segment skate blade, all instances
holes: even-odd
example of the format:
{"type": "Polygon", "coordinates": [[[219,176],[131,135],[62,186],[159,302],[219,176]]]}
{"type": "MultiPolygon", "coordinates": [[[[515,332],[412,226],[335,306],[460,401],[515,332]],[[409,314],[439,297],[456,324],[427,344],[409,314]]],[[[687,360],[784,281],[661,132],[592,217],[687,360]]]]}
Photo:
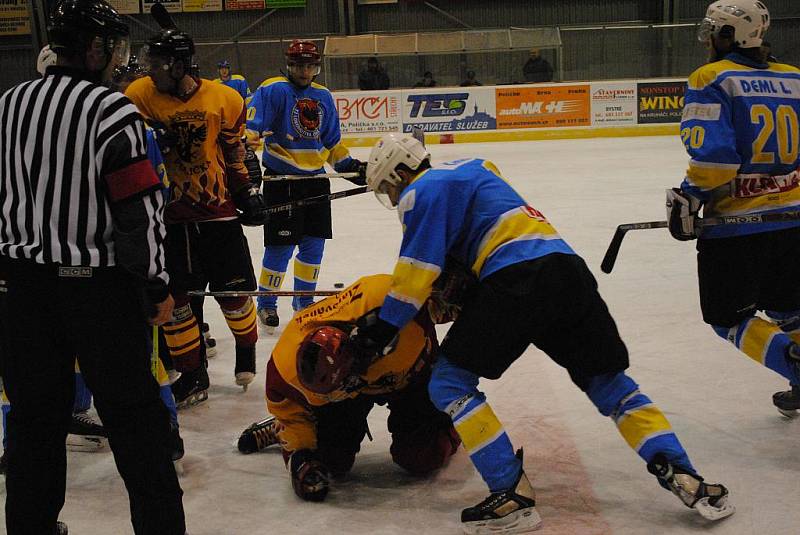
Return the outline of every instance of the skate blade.
{"type": "Polygon", "coordinates": [[[94,452],[104,449],[106,440],[104,437],[77,435],[68,435],[66,443],[67,449],[74,452],[94,452]]]}
{"type": "Polygon", "coordinates": [[[785,417],[791,419],[798,417],[800,414],[797,409],[783,409],[779,407],[776,407],[779,413],[785,417]]]}
{"type": "Polygon", "coordinates": [[[722,519],[732,515],[735,513],[735,507],[727,501],[727,497],[721,499],[714,505],[709,505],[709,498],[705,497],[697,502],[694,507],[700,515],[709,520],[714,521],[722,519]]]}
{"type": "Polygon", "coordinates": [[[204,402],[208,399],[208,394],[206,390],[194,393],[181,402],[176,403],[176,408],[180,410],[186,409],[195,406],[204,402]]]}
{"type": "Polygon", "coordinates": [[[542,525],[542,521],[540,516],[534,506],[516,511],[510,514],[498,519],[483,520],[463,523],[463,530],[466,535],[512,534],[529,532],[539,529],[542,525]]]}
{"type": "Polygon", "coordinates": [[[235,383],[240,386],[242,386],[245,391],[247,390],[247,386],[254,381],[255,373],[249,372],[240,372],[235,374],[235,383]]]}

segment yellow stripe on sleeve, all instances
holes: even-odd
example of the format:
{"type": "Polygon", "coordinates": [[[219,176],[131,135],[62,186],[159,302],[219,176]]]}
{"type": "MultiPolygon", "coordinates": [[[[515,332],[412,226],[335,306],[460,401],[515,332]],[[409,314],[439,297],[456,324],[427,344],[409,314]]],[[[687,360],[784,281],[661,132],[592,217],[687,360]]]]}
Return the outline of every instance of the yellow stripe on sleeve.
{"type": "Polygon", "coordinates": [[[488,257],[505,244],[520,239],[559,239],[560,237],[554,227],[544,219],[538,219],[523,210],[521,206],[511,210],[502,215],[491,229],[487,231],[478,247],[478,251],[472,269],[475,274],[479,274],[488,257]]]}
{"type": "Polygon", "coordinates": [[[693,161],[690,162],[686,173],[687,179],[693,185],[703,190],[710,190],[730,182],[737,175],[739,164],[716,164],[693,161]]]}
{"type": "Polygon", "coordinates": [[[419,308],[430,295],[433,283],[438,277],[441,272],[441,268],[433,264],[425,263],[409,257],[401,257],[395,267],[389,295],[401,301],[409,303],[419,308]]]}

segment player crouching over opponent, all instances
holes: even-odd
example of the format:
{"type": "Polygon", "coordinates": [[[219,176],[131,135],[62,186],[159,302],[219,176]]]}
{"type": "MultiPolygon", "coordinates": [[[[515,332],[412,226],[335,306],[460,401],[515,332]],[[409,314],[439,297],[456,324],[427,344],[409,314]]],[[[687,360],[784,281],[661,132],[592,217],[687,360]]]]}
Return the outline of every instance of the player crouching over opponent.
{"type": "Polygon", "coordinates": [[[280,441],[289,468],[295,493],[304,500],[323,501],[328,492],[330,478],[345,475],[351,468],[367,431],[367,415],[375,404],[389,404],[388,429],[392,436],[390,451],[394,462],[413,474],[424,475],[441,467],[456,450],[460,442],[449,418],[434,407],[427,392],[432,361],[438,348],[435,330],[428,310],[424,309],[401,330],[384,358],[360,371],[348,335],[361,317],[374,318],[389,289],[390,275],[374,275],[362,278],[338,294],[317,303],[296,314],[279,339],[268,362],[266,393],[268,411],[275,416],[246,429],[239,440],[239,451],[250,453],[280,441]]]}

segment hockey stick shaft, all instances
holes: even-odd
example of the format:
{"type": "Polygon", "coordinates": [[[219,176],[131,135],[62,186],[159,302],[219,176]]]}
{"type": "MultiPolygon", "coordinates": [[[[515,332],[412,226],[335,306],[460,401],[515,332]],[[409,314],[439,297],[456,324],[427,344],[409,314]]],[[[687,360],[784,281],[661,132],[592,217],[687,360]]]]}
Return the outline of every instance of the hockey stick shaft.
{"type": "Polygon", "coordinates": [[[363,186],[329,194],[321,195],[284,203],[268,206],[266,208],[267,213],[272,214],[288,211],[300,207],[327,202],[338,199],[365,193],[371,191],[367,186],[363,186]]]}
{"type": "Polygon", "coordinates": [[[345,179],[356,178],[360,175],[357,173],[322,173],[324,174],[306,175],[293,175],[289,174],[285,175],[264,175],[263,180],[266,182],[271,182],[293,180],[303,180],[322,179],[341,178],[345,179]]]}
{"type": "Polygon", "coordinates": [[[230,297],[273,296],[277,297],[290,296],[304,297],[327,296],[340,294],[342,290],[310,290],[306,291],[298,290],[284,290],[268,291],[255,290],[253,291],[188,291],[187,294],[191,297],[201,296],[208,297],[230,297]]]}
{"type": "MultiPolygon", "coordinates": [[[[700,227],[708,227],[738,224],[758,224],[795,221],[800,221],[800,212],[795,211],[777,213],[744,215],[738,216],[726,216],[700,219],[695,223],[700,227]]],[[[669,227],[667,221],[654,221],[652,222],[644,222],[624,224],[618,226],[601,263],[601,270],[605,273],[610,273],[613,269],[623,240],[627,232],[633,230],[643,230],[669,227]]]]}
{"type": "Polygon", "coordinates": [[[162,30],[177,29],[177,27],[168,11],[166,9],[162,3],[156,3],[151,6],[150,12],[156,22],[162,30]]]}

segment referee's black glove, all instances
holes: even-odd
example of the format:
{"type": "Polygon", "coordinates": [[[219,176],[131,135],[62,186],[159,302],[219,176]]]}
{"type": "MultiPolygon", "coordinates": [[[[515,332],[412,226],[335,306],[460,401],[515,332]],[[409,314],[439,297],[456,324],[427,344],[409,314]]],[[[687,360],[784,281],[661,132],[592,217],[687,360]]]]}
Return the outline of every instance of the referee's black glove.
{"type": "Polygon", "coordinates": [[[396,349],[399,329],[379,317],[380,308],[376,308],[359,318],[356,322],[356,326],[351,333],[350,339],[355,355],[355,360],[353,366],[353,372],[359,375],[363,375],[372,363],[396,349]]]}

